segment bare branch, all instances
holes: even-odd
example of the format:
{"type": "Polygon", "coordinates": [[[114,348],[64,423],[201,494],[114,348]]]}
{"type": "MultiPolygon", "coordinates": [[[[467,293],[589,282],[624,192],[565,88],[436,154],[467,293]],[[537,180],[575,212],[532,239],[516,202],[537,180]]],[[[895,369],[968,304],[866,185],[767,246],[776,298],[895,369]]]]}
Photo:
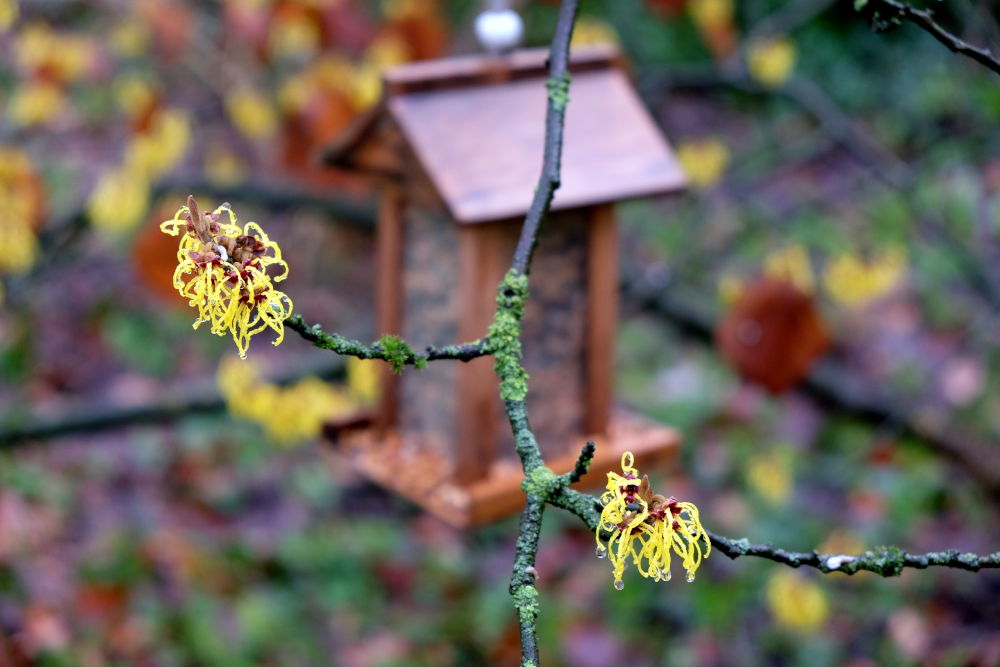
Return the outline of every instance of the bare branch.
{"type": "Polygon", "coordinates": [[[578,0],[563,0],[549,56],[548,97],[542,171],[516,247],[512,268],[524,274],[528,273],[541,222],[549,210],[553,196],[560,184],[561,159],[565,111],[568,100],[569,78],[569,45],[578,6],[578,0]]]}

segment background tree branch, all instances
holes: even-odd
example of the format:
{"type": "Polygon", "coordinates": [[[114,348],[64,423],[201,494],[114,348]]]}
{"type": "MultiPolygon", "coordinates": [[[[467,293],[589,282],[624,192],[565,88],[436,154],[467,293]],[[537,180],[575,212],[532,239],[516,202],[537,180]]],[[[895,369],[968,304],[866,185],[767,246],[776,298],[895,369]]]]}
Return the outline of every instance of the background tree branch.
{"type": "Polygon", "coordinates": [[[921,28],[950,50],[968,57],[1000,75],[1000,61],[992,53],[990,49],[972,45],[953,34],[937,23],[933,18],[932,9],[918,9],[906,3],[895,0],[855,0],[855,6],[865,13],[872,27],[880,32],[895,28],[904,19],[921,28]]]}

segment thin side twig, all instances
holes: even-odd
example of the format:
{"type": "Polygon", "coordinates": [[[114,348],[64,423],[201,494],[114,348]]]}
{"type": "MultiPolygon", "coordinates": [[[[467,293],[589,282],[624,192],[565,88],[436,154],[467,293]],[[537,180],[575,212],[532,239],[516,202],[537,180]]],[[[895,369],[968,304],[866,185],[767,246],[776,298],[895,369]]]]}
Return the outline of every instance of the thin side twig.
{"type": "Polygon", "coordinates": [[[921,28],[939,42],[952,51],[968,57],[1000,75],[1000,61],[993,54],[989,48],[978,47],[968,43],[947,30],[935,21],[931,9],[918,9],[906,3],[895,0],[869,0],[863,8],[875,25],[883,25],[886,21],[899,20],[906,20],[921,28]],[[880,14],[883,9],[892,14],[886,17],[880,14]]]}

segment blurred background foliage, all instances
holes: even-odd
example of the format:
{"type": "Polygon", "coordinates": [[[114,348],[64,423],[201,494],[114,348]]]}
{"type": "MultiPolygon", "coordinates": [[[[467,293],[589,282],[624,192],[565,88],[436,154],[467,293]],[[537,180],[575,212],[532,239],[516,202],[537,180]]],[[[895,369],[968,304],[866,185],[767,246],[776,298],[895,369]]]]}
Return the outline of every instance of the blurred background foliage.
{"type": "MultiPolygon", "coordinates": [[[[344,364],[291,339],[279,349],[256,343],[249,365],[233,366],[228,341],[190,332],[191,312],[169,286],[176,245],[156,229],[192,191],[208,206],[230,200],[242,220],[264,222],[293,268],[285,288],[306,318],[355,337],[373,338],[372,192],[352,174],[318,171],[311,155],[379,99],[379,69],[399,62],[477,51],[471,27],[480,2],[313,0],[145,1],[0,0],[0,203],[0,661],[13,665],[417,665],[512,664],[518,659],[517,630],[507,592],[514,522],[459,534],[354,476],[318,437],[324,421],[348,418],[375,400],[371,367],[344,364]]],[[[846,0],[596,0],[583,3],[577,42],[616,41],[629,58],[635,83],[690,176],[691,191],[672,200],[623,203],[623,303],[617,364],[620,400],[684,430],[678,464],[652,473],[672,494],[697,501],[711,530],[794,548],[848,553],[887,543],[918,551],[952,548],[989,553],[998,549],[997,435],[1000,280],[1000,86],[994,74],[948,51],[912,25],[876,35],[846,0]],[[782,345],[764,364],[746,349],[749,322],[779,328],[782,345]],[[793,311],[813,323],[806,327],[782,325],[793,311]]],[[[551,510],[539,555],[542,654],[554,665],[661,664],[1000,664],[1000,579],[995,573],[912,572],[893,580],[796,572],[771,563],[711,558],[694,586],[630,581],[617,593],[587,534],[569,518],[551,510]]],[[[991,0],[933,3],[940,21],[974,44],[1000,44],[998,4],[991,0]]],[[[549,42],[557,2],[514,2],[526,21],[528,46],[549,42]]]]}

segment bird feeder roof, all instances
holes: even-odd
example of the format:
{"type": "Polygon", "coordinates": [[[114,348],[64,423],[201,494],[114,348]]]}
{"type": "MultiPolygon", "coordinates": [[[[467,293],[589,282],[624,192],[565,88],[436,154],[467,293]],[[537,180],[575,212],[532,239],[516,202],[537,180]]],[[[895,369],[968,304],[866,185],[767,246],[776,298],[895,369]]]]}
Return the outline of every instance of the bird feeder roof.
{"type": "MultiPolygon", "coordinates": [[[[528,209],[541,169],[547,96],[545,63],[548,49],[518,51],[506,57],[473,56],[412,63],[390,69],[384,73],[385,92],[382,104],[325,151],[326,163],[360,166],[354,157],[372,149],[387,116],[399,131],[457,223],[477,223],[522,216],[528,209]]],[[[572,76],[565,126],[561,185],[552,203],[555,210],[606,203],[634,197],[663,194],[683,188],[687,182],[675,156],[624,74],[617,51],[607,46],[573,51],[570,69],[572,76]]]]}

